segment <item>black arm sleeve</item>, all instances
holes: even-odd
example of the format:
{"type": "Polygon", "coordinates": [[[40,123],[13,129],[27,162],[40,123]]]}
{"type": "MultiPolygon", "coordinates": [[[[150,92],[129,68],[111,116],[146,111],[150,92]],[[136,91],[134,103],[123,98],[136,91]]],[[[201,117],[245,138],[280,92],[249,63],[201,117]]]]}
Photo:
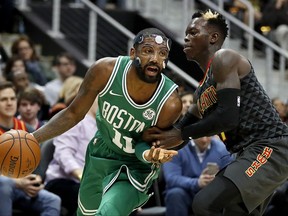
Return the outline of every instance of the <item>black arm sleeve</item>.
{"type": "Polygon", "coordinates": [[[215,110],[207,116],[202,119],[196,123],[190,125],[183,128],[181,133],[183,141],[184,140],[199,138],[205,136],[209,136],[221,133],[230,130],[234,128],[238,125],[239,121],[240,103],[240,89],[233,89],[222,89],[217,92],[217,106],[215,110]]]}
{"type": "Polygon", "coordinates": [[[180,130],[184,128],[182,127],[188,126],[186,125],[192,124],[198,121],[200,119],[198,118],[194,115],[188,111],[180,120],[173,125],[173,127],[174,127],[180,130]]]}

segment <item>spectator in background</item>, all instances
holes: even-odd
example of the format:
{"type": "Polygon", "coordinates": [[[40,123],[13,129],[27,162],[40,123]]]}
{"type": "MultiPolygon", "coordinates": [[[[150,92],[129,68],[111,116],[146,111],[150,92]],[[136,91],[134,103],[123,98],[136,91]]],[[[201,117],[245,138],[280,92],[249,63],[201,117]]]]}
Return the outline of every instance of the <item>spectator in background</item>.
{"type": "Polygon", "coordinates": [[[184,116],[186,112],[187,112],[189,107],[190,107],[193,102],[193,92],[191,91],[185,91],[181,93],[180,92],[180,96],[182,103],[182,112],[181,116],[184,116]]]}
{"type": "MultiPolygon", "coordinates": [[[[262,34],[261,27],[261,22],[263,15],[263,10],[270,1],[271,0],[247,0],[252,4],[253,10],[252,12],[254,21],[254,27],[253,27],[258,33],[262,34]]],[[[249,13],[249,9],[246,4],[245,5],[242,1],[236,0],[234,0],[233,4],[233,8],[237,8],[238,12],[239,10],[238,17],[247,25],[249,25],[249,18],[250,20],[249,13]]],[[[241,48],[247,48],[247,33],[243,33],[241,36],[241,48]]],[[[254,47],[258,50],[263,52],[263,43],[256,38],[254,43],[254,47]]]]}
{"type": "Polygon", "coordinates": [[[18,114],[19,112],[18,119],[24,120],[23,121],[27,124],[28,124],[34,128],[34,131],[44,125],[45,122],[39,119],[38,116],[45,101],[44,95],[38,90],[34,88],[26,88],[25,90],[19,93],[18,98],[18,114]]]}
{"type": "Polygon", "coordinates": [[[274,106],[279,114],[279,115],[283,122],[288,123],[288,120],[287,107],[283,101],[278,97],[276,97],[272,99],[272,102],[274,106]]]}
{"type": "Polygon", "coordinates": [[[15,88],[13,84],[11,82],[3,81],[4,82],[0,82],[0,135],[11,129],[11,128],[16,129],[21,129],[30,132],[34,132],[33,128],[21,120],[20,120],[15,117],[17,110],[17,98],[15,88]]]}
{"type": "Polygon", "coordinates": [[[74,57],[72,56],[68,53],[60,53],[56,58],[55,63],[57,76],[58,77],[53,80],[49,82],[45,85],[44,92],[46,98],[51,107],[52,106],[57,102],[59,98],[59,94],[64,82],[66,79],[74,74],[76,70],[76,65],[74,57]]]}
{"type": "Polygon", "coordinates": [[[17,56],[12,56],[12,57],[8,59],[3,71],[3,74],[6,78],[10,73],[11,72],[17,71],[19,70],[23,71],[27,71],[26,67],[25,62],[21,57],[17,56]]]}
{"type": "MultiPolygon", "coordinates": [[[[262,19],[262,11],[265,0],[249,0],[250,4],[251,3],[254,10],[253,12],[254,18],[254,22],[257,23],[262,19]]],[[[246,4],[245,5],[242,1],[236,0],[234,0],[233,5],[234,6],[238,8],[243,11],[243,22],[247,25],[249,25],[249,11],[246,4]]]]}
{"type": "MultiPolygon", "coordinates": [[[[18,71],[14,72],[12,72],[7,78],[7,80],[12,82],[14,84],[17,94],[19,94],[28,88],[34,88],[43,93],[43,88],[37,84],[35,83],[30,83],[29,78],[26,72],[18,71]],[[11,78],[10,76],[11,74],[11,78]]],[[[46,99],[44,103],[43,103],[40,111],[38,117],[41,120],[48,120],[49,118],[49,111],[50,107],[46,101],[46,99]]]]}
{"type": "MultiPolygon", "coordinates": [[[[31,174],[23,178],[16,179],[3,176],[0,175],[0,215],[7,216],[12,215],[12,209],[15,204],[22,209],[31,211],[32,210],[42,215],[56,216],[60,215],[60,208],[61,202],[60,198],[56,195],[45,190],[40,175],[31,174]]],[[[29,132],[33,132],[33,128],[26,124],[21,120],[14,117],[16,113],[17,109],[17,103],[16,92],[12,83],[8,82],[0,82],[0,135],[11,129],[17,129],[24,130],[29,132]]]]}
{"type": "Polygon", "coordinates": [[[215,175],[218,170],[223,168],[231,162],[233,158],[227,150],[221,140],[215,137],[204,137],[192,140],[183,148],[178,151],[178,155],[173,157],[172,161],[163,164],[163,172],[166,185],[165,196],[166,216],[177,216],[175,215],[188,216],[192,211],[192,202],[194,197],[197,192],[209,184],[215,177],[215,175]],[[216,163],[214,170],[209,170],[207,166],[208,163],[216,163]]]}
{"type": "Polygon", "coordinates": [[[40,58],[37,54],[33,42],[26,36],[20,36],[19,38],[14,41],[11,48],[11,52],[13,56],[17,56],[24,60],[29,78],[32,81],[42,86],[44,86],[47,82],[47,78],[52,75],[51,71],[48,72],[43,65],[40,60],[40,58]]]}
{"type": "Polygon", "coordinates": [[[71,76],[64,81],[62,88],[59,93],[57,102],[52,106],[49,112],[50,113],[50,117],[54,116],[57,113],[68,106],[72,101],[77,93],[81,84],[83,80],[83,78],[76,76],[71,76]]]}
{"type": "Polygon", "coordinates": [[[273,0],[264,8],[261,23],[263,25],[270,26],[272,35],[271,34],[271,39],[277,42],[282,48],[287,49],[288,47],[288,21],[287,17],[288,13],[288,0],[273,0]]]}
{"type": "Polygon", "coordinates": [[[12,56],[8,61],[3,74],[6,79],[7,80],[12,82],[16,88],[17,93],[24,90],[25,88],[29,87],[33,87],[37,89],[42,92],[44,91],[44,88],[38,84],[33,82],[30,80],[26,69],[25,62],[24,60],[17,56],[12,56]]]}

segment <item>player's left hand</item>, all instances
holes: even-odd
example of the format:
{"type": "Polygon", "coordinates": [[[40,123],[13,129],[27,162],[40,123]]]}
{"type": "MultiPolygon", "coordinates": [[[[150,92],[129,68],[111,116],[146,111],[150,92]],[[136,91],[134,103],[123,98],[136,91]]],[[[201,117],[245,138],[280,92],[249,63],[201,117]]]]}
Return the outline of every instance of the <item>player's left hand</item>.
{"type": "Polygon", "coordinates": [[[146,160],[150,162],[158,165],[169,161],[172,160],[173,156],[177,155],[178,153],[177,151],[173,150],[169,150],[158,148],[157,148],[154,146],[152,146],[150,150],[145,151],[144,156],[146,160]]]}

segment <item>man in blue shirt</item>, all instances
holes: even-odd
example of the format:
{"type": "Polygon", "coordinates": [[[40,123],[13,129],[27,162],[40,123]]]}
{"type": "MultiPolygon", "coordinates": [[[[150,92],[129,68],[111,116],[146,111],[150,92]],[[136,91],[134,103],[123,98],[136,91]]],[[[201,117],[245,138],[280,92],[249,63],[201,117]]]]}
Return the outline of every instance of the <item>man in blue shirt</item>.
{"type": "Polygon", "coordinates": [[[216,172],[224,167],[231,162],[233,158],[224,145],[221,140],[216,137],[203,137],[191,141],[183,148],[179,150],[179,154],[172,159],[172,161],[163,164],[163,171],[166,184],[165,199],[166,209],[167,207],[166,216],[176,216],[174,215],[188,216],[192,209],[192,202],[196,193],[210,183],[214,179],[216,172]],[[214,168],[212,170],[210,164],[215,164],[214,168]]]}

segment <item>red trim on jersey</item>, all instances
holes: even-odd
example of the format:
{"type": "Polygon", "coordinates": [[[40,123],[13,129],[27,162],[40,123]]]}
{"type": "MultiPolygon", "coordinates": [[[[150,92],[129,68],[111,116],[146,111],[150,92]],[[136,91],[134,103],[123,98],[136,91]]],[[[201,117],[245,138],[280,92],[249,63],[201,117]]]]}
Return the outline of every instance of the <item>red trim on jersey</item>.
{"type": "MultiPolygon", "coordinates": [[[[11,127],[11,129],[19,130],[22,130],[27,131],[27,128],[24,122],[24,121],[18,119],[14,117],[13,120],[14,125],[12,129],[11,127]]],[[[7,132],[7,131],[0,127],[0,135],[6,132],[7,132]]]]}
{"type": "Polygon", "coordinates": [[[208,73],[208,72],[210,68],[210,66],[213,60],[214,56],[208,61],[208,63],[206,67],[206,71],[205,71],[203,79],[199,82],[199,86],[201,86],[204,82],[208,73]]]}

